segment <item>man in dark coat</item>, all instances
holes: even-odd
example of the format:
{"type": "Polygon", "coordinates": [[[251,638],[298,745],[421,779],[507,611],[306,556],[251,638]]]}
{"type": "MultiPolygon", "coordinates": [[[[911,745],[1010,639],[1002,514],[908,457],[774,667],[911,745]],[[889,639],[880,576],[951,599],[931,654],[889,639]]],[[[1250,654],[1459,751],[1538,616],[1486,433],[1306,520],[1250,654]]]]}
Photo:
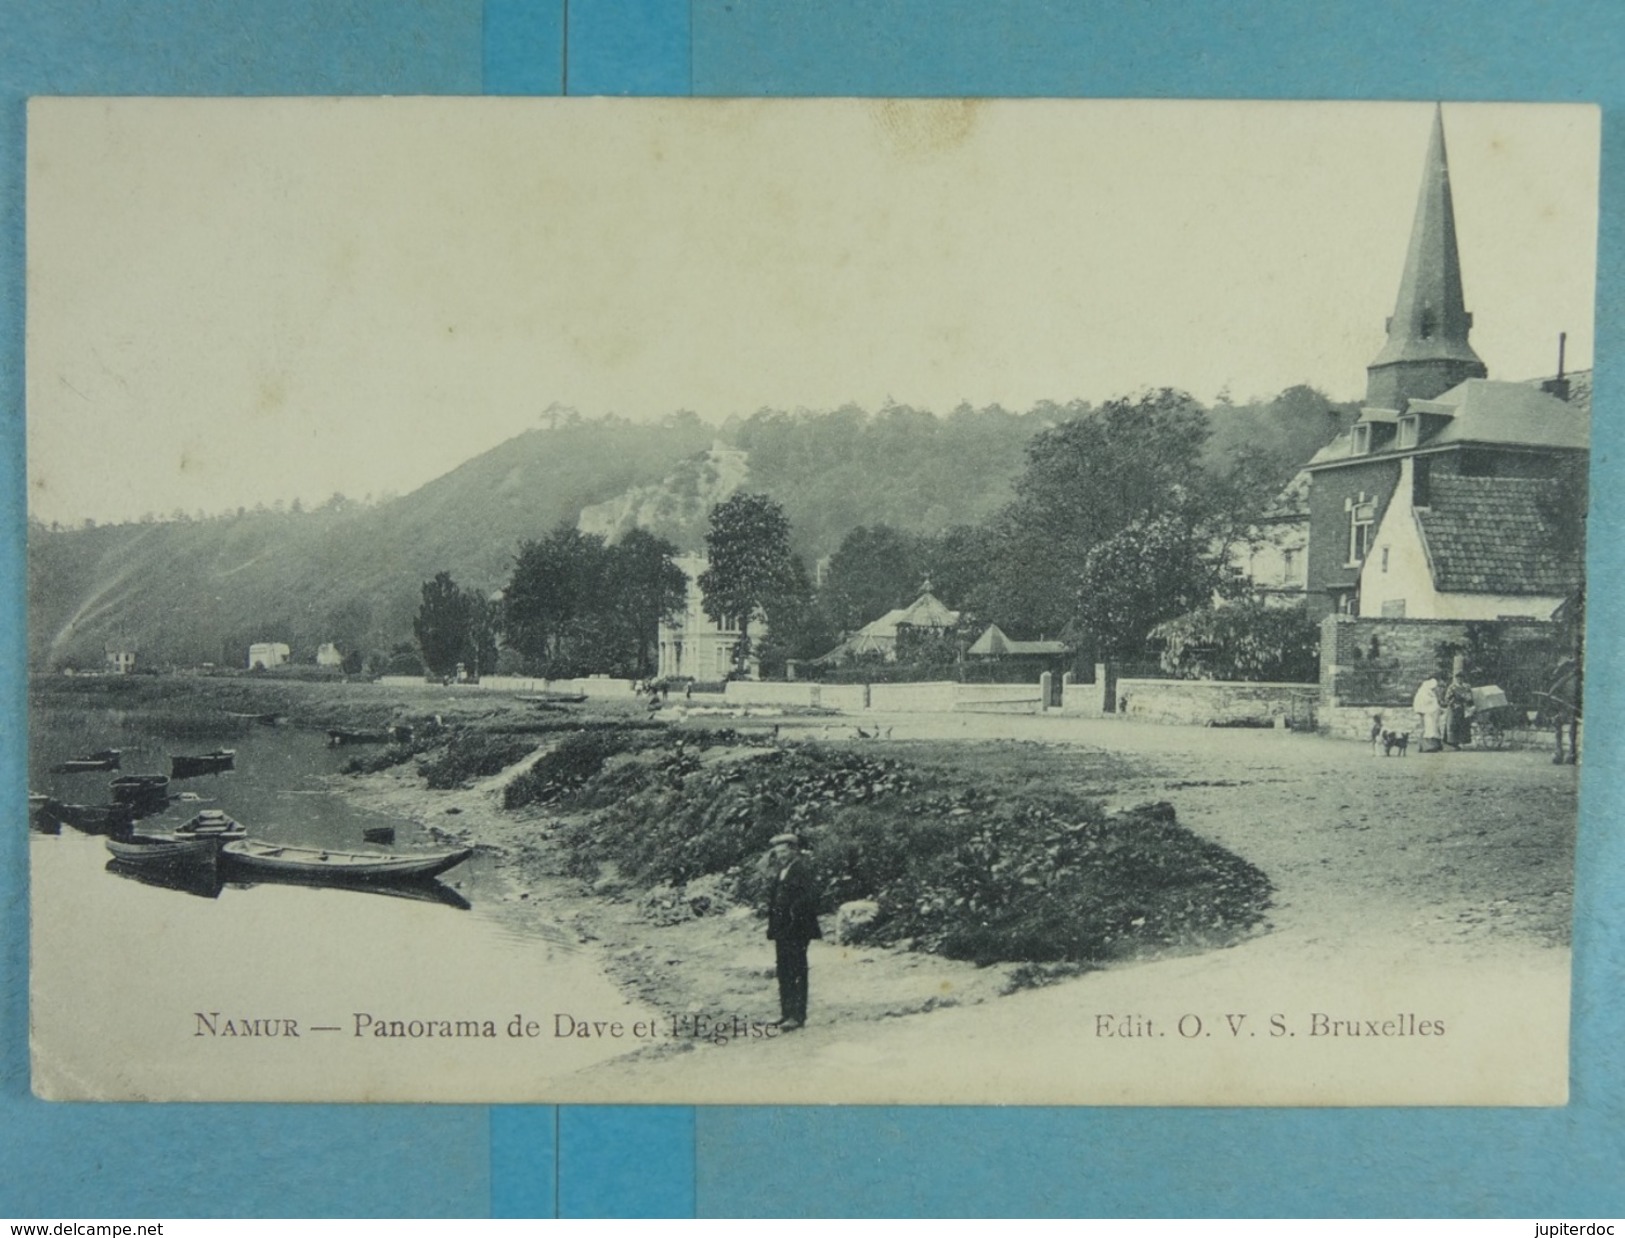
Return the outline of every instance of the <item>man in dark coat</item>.
{"type": "Polygon", "coordinates": [[[781,1030],[792,1031],[804,1025],[807,1017],[808,987],[808,941],[823,937],[817,918],[817,889],[810,863],[802,853],[799,837],[788,832],[771,838],[771,875],[768,898],[768,936],[776,946],[776,968],[781,1004],[781,1030]]]}

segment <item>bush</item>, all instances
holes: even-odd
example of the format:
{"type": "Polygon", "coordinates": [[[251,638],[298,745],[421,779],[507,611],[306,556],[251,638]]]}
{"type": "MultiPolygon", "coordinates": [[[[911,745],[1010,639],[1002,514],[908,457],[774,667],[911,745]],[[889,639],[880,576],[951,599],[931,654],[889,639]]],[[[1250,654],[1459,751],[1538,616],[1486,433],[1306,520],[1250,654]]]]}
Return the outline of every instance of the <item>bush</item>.
{"type": "Polygon", "coordinates": [[[454,736],[438,755],[419,763],[418,770],[426,779],[430,789],[453,789],[474,778],[493,776],[536,750],[535,740],[523,736],[499,733],[464,732],[454,736]]]}
{"type": "Polygon", "coordinates": [[[1237,681],[1310,683],[1319,680],[1319,630],[1303,607],[1271,607],[1253,599],[1229,605],[1201,610],[1165,622],[1152,629],[1151,639],[1162,642],[1161,669],[1177,678],[1237,681]]]}
{"type": "Polygon", "coordinates": [[[503,806],[512,810],[532,803],[551,804],[575,791],[600,772],[608,758],[633,748],[639,740],[633,728],[606,727],[593,730],[581,730],[568,734],[505,788],[503,806]]]}

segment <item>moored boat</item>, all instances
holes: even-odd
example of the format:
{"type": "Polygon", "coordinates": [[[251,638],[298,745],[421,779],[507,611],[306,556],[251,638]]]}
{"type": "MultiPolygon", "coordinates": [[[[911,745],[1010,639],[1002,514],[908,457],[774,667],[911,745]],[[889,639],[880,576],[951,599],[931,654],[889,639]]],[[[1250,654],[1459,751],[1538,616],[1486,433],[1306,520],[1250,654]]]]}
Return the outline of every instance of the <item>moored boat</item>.
{"type": "Polygon", "coordinates": [[[171,836],[182,838],[205,838],[219,841],[246,838],[246,827],[220,810],[214,809],[205,809],[180,826],[167,833],[171,836]]]}
{"type": "Polygon", "coordinates": [[[250,713],[234,711],[223,711],[226,716],[242,722],[250,722],[265,725],[278,725],[280,721],[280,716],[274,713],[250,713]]]}
{"type": "Polygon", "coordinates": [[[384,882],[429,879],[468,859],[473,849],[417,854],[396,854],[377,852],[350,852],[269,843],[262,840],[241,839],[224,843],[220,855],[234,869],[249,874],[260,873],[320,882],[384,882]]]}
{"type": "Polygon", "coordinates": [[[60,824],[67,824],[86,833],[104,833],[126,829],[134,822],[134,813],[130,805],[119,803],[104,805],[88,805],[68,803],[52,800],[41,811],[48,814],[60,824]]]}
{"type": "Polygon", "coordinates": [[[62,822],[52,811],[52,806],[57,803],[44,793],[30,793],[29,794],[29,828],[38,833],[60,835],[62,822]]]}
{"type": "Polygon", "coordinates": [[[171,779],[181,779],[210,774],[217,774],[234,768],[235,749],[217,749],[208,753],[193,755],[171,755],[171,779]]]}
{"type": "Polygon", "coordinates": [[[366,730],[347,728],[329,728],[327,732],[329,747],[363,744],[410,743],[413,737],[413,729],[409,726],[396,724],[377,730],[366,730]]]}
{"type": "Polygon", "coordinates": [[[87,756],[69,758],[52,768],[54,773],[102,772],[120,769],[121,749],[105,749],[87,756]]]}
{"type": "Polygon", "coordinates": [[[112,780],[110,787],[113,800],[142,807],[167,804],[170,779],[165,775],[153,774],[149,775],[128,775],[112,780]]]}
{"type": "Polygon", "coordinates": [[[114,835],[106,839],[106,846],[115,858],[127,864],[172,867],[187,865],[215,865],[220,843],[214,836],[182,838],[171,835],[149,835],[132,833],[114,835]]]}

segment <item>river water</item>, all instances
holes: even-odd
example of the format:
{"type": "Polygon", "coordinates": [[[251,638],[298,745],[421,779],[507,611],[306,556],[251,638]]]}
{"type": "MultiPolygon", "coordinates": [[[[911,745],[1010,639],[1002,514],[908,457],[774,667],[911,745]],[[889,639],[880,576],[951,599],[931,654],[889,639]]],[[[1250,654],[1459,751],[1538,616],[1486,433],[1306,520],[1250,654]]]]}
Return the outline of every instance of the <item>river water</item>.
{"type": "MultiPolygon", "coordinates": [[[[561,1015],[626,1026],[654,1012],[632,1010],[603,974],[595,957],[561,929],[516,931],[499,912],[495,882],[478,856],[447,873],[441,883],[385,893],[287,884],[139,880],[112,866],[103,838],[64,826],[60,835],[31,835],[31,1027],[36,1092],[62,1098],[515,1101],[590,1098],[592,1084],[570,1082],[581,1070],[640,1047],[633,1037],[557,1037],[561,1015]]],[[[123,753],[120,774],[168,773],[170,754],[236,748],[234,771],[170,784],[185,797],[141,824],[155,830],[179,824],[204,807],[217,807],[246,824],[250,837],[336,849],[413,851],[438,848],[419,826],[360,811],[331,788],[330,777],[357,749],[328,749],[325,734],[282,727],[190,728],[185,740],[168,739],[113,711],[56,715],[36,708],[31,730],[31,789],[73,803],[106,804],[113,773],[52,774],[50,768],[70,756],[115,746],[123,753]],[[362,842],[363,828],[396,825],[394,847],[362,842]]]]}

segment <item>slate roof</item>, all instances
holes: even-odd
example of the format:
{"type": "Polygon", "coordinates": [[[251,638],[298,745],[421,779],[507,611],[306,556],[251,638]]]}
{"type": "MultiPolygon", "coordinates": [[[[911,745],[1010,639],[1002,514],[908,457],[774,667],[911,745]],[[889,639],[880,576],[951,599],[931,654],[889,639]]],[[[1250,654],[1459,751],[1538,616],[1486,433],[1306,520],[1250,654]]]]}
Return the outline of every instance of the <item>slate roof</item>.
{"type": "MultiPolygon", "coordinates": [[[[1571,399],[1565,402],[1540,390],[1540,381],[1510,382],[1470,378],[1433,400],[1409,402],[1413,411],[1437,414],[1441,419],[1425,431],[1420,450],[1465,443],[1558,449],[1586,450],[1590,445],[1591,371],[1570,373],[1571,399]]],[[[1329,463],[1406,455],[1418,449],[1398,447],[1392,442],[1373,453],[1358,455],[1353,452],[1354,430],[1351,426],[1314,454],[1305,467],[1310,470],[1329,463]]],[[[1371,420],[1369,410],[1363,410],[1362,419],[1371,420]]]]}
{"type": "Polygon", "coordinates": [[[1449,413],[1451,419],[1421,445],[1426,447],[1458,442],[1538,446],[1584,450],[1589,447],[1589,398],[1583,408],[1542,392],[1536,385],[1470,378],[1432,401],[1411,401],[1412,411],[1449,413]]]}
{"type": "Polygon", "coordinates": [[[1536,478],[1468,477],[1434,474],[1429,485],[1431,507],[1414,510],[1439,592],[1553,596],[1565,595],[1581,583],[1581,563],[1554,553],[1547,531],[1550,522],[1541,509],[1541,498],[1551,491],[1552,482],[1536,478]]]}

